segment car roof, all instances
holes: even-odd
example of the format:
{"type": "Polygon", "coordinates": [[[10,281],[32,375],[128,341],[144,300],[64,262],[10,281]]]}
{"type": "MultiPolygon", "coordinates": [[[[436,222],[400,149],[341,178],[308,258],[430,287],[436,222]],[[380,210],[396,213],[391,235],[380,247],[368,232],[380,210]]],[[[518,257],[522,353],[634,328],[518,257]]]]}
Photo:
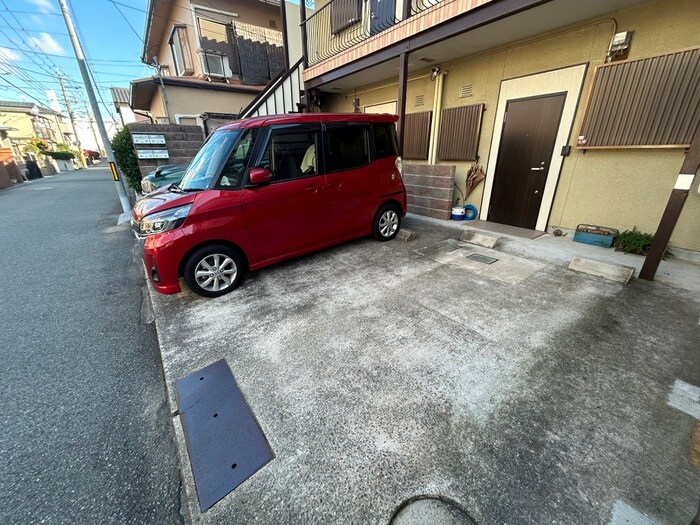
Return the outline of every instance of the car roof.
{"type": "Polygon", "coordinates": [[[387,114],[340,113],[302,113],[300,114],[273,115],[236,120],[226,124],[217,129],[223,130],[230,129],[237,129],[266,126],[270,125],[293,124],[322,122],[327,123],[358,122],[378,122],[393,123],[397,121],[399,117],[395,115],[387,114]]]}

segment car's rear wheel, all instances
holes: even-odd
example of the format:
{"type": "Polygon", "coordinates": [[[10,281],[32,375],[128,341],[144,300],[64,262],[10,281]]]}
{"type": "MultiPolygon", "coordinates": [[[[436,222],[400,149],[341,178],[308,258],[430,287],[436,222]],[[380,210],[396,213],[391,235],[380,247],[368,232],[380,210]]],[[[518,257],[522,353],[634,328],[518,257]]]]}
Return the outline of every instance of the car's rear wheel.
{"type": "Polygon", "coordinates": [[[388,204],[381,207],[375,216],[373,226],[373,234],[376,239],[380,241],[388,241],[395,238],[400,228],[401,218],[399,210],[397,206],[393,204],[388,204]]]}
{"type": "Polygon", "coordinates": [[[222,245],[209,245],[198,249],[190,255],[184,267],[184,278],[189,288],[199,295],[206,297],[217,297],[230,292],[239,286],[242,278],[245,262],[244,258],[240,252],[228,246],[222,245]]]}

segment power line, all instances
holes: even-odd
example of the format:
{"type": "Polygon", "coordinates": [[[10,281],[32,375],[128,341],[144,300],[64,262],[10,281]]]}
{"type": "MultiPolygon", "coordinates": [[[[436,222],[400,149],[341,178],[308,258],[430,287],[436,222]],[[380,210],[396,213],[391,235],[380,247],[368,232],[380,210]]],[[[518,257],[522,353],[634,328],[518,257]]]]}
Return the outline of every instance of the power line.
{"type": "MultiPolygon", "coordinates": [[[[34,31],[37,33],[45,33],[50,35],[63,36],[68,36],[68,34],[64,32],[55,32],[42,30],[40,31],[34,31]]],[[[12,29],[12,26],[4,26],[0,25],[0,28],[11,29],[12,29]]],[[[0,12],[4,11],[6,10],[0,10],[0,12]]]]}
{"type": "MultiPolygon", "coordinates": [[[[84,49],[85,59],[86,57],[85,63],[88,72],[91,79],[94,84],[97,84],[96,76],[90,63],[90,60],[86,51],[84,49]]],[[[102,90],[98,88],[96,91],[102,105],[113,120],[115,117],[112,112],[112,108],[106,104],[102,95],[102,90]]],[[[83,36],[79,25],[76,19],[74,25],[79,37],[84,42],[86,41],[83,36]]],[[[70,0],[66,0],[66,3],[70,6],[70,10],[75,13],[75,11],[70,0]]]]}
{"type": "MultiPolygon", "coordinates": [[[[15,14],[10,11],[10,14],[15,21],[19,26],[22,32],[29,37],[29,41],[33,43],[35,48],[42,50],[38,45],[33,37],[29,33],[15,14]]],[[[59,69],[58,65],[49,58],[47,56],[48,62],[41,56],[41,60],[48,66],[50,62],[50,64],[57,69],[59,69]]],[[[23,39],[17,30],[12,26],[12,31],[18,36],[20,40],[24,40],[23,39]]],[[[4,0],[0,0],[5,8],[9,11],[9,8],[4,0]]],[[[9,23],[3,14],[2,19],[9,23]]]]}
{"type": "Polygon", "coordinates": [[[112,0],[107,0],[112,3],[115,8],[116,9],[132,31],[143,44],[143,39],[141,36],[131,24],[127,17],[125,15],[121,10],[119,6],[112,0]]]}
{"type": "Polygon", "coordinates": [[[4,76],[0,76],[0,80],[1,79],[9,84],[20,92],[36,102],[38,104],[43,107],[45,107],[43,102],[40,101],[36,98],[30,94],[14,84],[6,78],[4,76]]]}
{"type": "Polygon", "coordinates": [[[62,16],[58,13],[53,13],[49,12],[49,13],[35,11],[19,10],[15,9],[11,10],[7,8],[5,9],[0,9],[0,13],[2,11],[6,11],[15,13],[20,14],[26,14],[44,16],[50,15],[53,16],[62,16]]]}

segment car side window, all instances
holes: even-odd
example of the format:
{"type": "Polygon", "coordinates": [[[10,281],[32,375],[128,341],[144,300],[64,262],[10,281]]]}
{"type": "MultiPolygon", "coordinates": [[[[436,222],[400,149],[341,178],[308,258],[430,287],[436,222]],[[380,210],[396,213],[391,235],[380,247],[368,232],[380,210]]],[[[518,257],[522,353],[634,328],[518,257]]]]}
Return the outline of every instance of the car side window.
{"type": "Polygon", "coordinates": [[[329,172],[336,172],[348,170],[361,167],[370,163],[369,144],[369,126],[343,126],[328,128],[327,135],[329,150],[329,172]]]}
{"type": "Polygon", "coordinates": [[[258,130],[254,128],[246,131],[232,151],[222,169],[218,186],[227,189],[235,189],[240,187],[252,152],[255,139],[258,130]]]}
{"type": "Polygon", "coordinates": [[[263,152],[259,166],[267,168],[272,172],[272,183],[290,180],[317,175],[319,171],[317,157],[318,131],[296,129],[290,130],[286,129],[272,130],[268,143],[263,152]]]}
{"type": "Polygon", "coordinates": [[[395,126],[392,124],[375,124],[373,128],[374,132],[374,138],[376,154],[377,158],[394,157],[398,155],[395,126]]]}

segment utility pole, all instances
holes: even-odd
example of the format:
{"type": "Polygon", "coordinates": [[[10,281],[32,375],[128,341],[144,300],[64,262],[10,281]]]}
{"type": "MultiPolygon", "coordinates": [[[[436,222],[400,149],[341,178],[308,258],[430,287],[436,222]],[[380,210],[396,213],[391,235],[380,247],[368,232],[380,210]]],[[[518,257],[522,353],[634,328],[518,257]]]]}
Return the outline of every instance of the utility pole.
{"type": "Polygon", "coordinates": [[[75,139],[77,143],[79,159],[82,167],[85,168],[86,166],[86,162],[83,153],[82,147],[75,123],[75,117],[73,112],[66,92],[62,74],[59,72],[57,76],[60,85],[65,107],[66,107],[75,139]]]}
{"type": "Polygon", "coordinates": [[[74,50],[76,58],[95,119],[106,151],[121,204],[124,213],[128,213],[131,209],[123,178],[119,173],[117,169],[114,154],[111,145],[99,108],[88,72],[84,55],[79,41],[65,0],[58,0],[74,50]]]}
{"type": "Polygon", "coordinates": [[[88,109],[87,103],[86,102],[84,108],[85,106],[86,117],[90,126],[90,128],[93,134],[98,152],[101,154],[100,141],[95,130],[95,128],[93,124],[93,120],[88,109]]]}

